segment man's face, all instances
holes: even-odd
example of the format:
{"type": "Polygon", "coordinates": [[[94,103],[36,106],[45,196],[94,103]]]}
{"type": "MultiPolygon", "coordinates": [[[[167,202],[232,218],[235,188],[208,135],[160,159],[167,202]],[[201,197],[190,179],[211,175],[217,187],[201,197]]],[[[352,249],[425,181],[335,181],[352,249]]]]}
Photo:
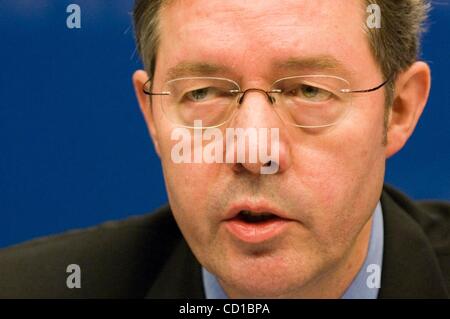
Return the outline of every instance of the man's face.
{"type": "MultiPolygon", "coordinates": [[[[384,90],[366,94],[354,95],[349,113],[337,125],[324,129],[305,129],[287,125],[276,114],[265,96],[255,91],[248,92],[235,117],[223,127],[258,128],[279,128],[279,171],[275,174],[261,176],[258,164],[205,163],[201,164],[175,164],[170,157],[175,142],[170,137],[175,126],[163,116],[159,99],[153,98],[154,139],[158,146],[171,208],[183,234],[200,263],[217,276],[227,292],[239,296],[292,296],[345,269],[353,269],[364,257],[372,214],[380,195],[384,173],[385,151],[383,142],[384,90]],[[256,225],[244,228],[245,234],[233,231],[228,219],[241,210],[266,211],[286,218],[275,231],[256,225]]],[[[346,78],[354,90],[377,86],[383,79],[371,52],[363,26],[366,17],[363,1],[289,1],[198,0],[194,1],[175,1],[162,11],[160,39],[153,91],[160,91],[170,69],[181,63],[206,63],[220,66],[224,71],[213,76],[229,78],[239,83],[242,89],[251,88],[268,89],[273,81],[283,77],[310,74],[325,74],[346,78]],[[338,61],[339,67],[324,70],[319,66],[287,69],[276,67],[289,60],[320,59],[325,58],[338,61]]]]}

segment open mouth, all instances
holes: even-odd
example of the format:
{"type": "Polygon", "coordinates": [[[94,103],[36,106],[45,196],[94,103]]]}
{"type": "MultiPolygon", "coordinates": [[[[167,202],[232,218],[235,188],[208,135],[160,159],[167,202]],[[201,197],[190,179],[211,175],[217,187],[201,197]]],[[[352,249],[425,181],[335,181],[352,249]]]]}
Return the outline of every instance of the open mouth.
{"type": "Polygon", "coordinates": [[[256,224],[274,220],[279,218],[278,216],[269,212],[266,212],[258,213],[247,210],[242,210],[237,214],[235,218],[247,223],[254,223],[256,224]]]}
{"type": "Polygon", "coordinates": [[[285,218],[273,213],[262,210],[256,212],[251,210],[243,209],[234,214],[234,216],[226,220],[225,222],[226,227],[231,235],[239,240],[247,243],[256,244],[264,242],[281,235],[293,221],[285,218]]]}

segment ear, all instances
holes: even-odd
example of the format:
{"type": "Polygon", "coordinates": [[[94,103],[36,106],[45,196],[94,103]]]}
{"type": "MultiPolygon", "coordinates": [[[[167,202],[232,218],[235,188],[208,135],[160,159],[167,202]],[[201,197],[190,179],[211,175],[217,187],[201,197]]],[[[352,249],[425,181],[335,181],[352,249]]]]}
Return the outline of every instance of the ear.
{"type": "Polygon", "coordinates": [[[421,115],[428,99],[431,83],[431,74],[429,66],[423,62],[415,62],[410,68],[400,74],[397,78],[395,85],[395,95],[388,123],[386,153],[386,158],[390,157],[402,149],[409,138],[412,134],[421,115]]]}
{"type": "Polygon", "coordinates": [[[140,108],[145,120],[157,154],[160,158],[160,151],[159,147],[157,131],[155,125],[151,102],[151,96],[144,93],[145,84],[148,80],[148,76],[146,72],[142,70],[137,70],[133,75],[132,79],[136,95],[140,108]]]}

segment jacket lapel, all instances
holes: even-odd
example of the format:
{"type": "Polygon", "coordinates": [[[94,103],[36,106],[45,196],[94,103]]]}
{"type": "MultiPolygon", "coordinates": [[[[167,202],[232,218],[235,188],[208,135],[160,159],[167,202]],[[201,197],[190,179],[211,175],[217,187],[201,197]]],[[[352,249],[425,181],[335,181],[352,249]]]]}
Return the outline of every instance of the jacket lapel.
{"type": "MultiPolygon", "coordinates": [[[[381,199],[384,221],[384,247],[381,283],[379,298],[447,298],[449,297],[444,284],[444,280],[432,247],[428,239],[419,225],[389,194],[385,189],[382,195],[381,199]]],[[[415,209],[411,202],[408,209],[415,209]]]]}
{"type": "Polygon", "coordinates": [[[191,251],[183,237],[180,234],[180,239],[169,258],[156,279],[145,298],[176,299],[180,298],[187,299],[191,298],[198,299],[204,299],[205,295],[203,287],[203,282],[201,272],[201,267],[191,251]]]}

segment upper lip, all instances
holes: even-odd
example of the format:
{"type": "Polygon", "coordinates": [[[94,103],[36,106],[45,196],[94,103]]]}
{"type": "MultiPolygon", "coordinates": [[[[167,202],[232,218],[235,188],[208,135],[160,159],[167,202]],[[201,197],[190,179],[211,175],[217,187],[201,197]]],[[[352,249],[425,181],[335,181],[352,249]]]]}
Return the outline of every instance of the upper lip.
{"type": "Polygon", "coordinates": [[[261,213],[261,214],[266,213],[270,213],[280,218],[289,220],[290,219],[286,213],[280,209],[274,206],[267,203],[258,203],[245,201],[243,202],[237,202],[232,204],[225,215],[224,219],[229,220],[234,218],[242,211],[250,211],[256,214],[261,213]]]}

